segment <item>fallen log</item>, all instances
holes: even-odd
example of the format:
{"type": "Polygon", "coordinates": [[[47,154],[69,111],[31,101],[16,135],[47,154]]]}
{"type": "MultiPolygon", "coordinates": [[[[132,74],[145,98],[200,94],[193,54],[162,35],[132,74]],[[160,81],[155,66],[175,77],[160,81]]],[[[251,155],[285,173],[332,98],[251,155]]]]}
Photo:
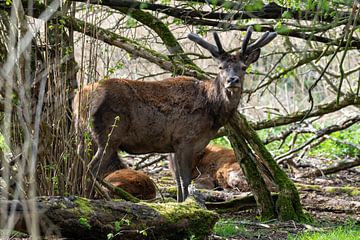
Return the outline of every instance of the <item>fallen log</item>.
{"type": "Polygon", "coordinates": [[[346,193],[350,196],[356,196],[360,195],[360,187],[344,186],[331,186],[313,185],[307,184],[295,183],[295,184],[298,189],[298,190],[305,191],[323,192],[332,193],[346,193]]]}
{"type": "MultiPolygon", "coordinates": [[[[40,226],[49,226],[49,224],[56,227],[52,234],[57,233],[62,237],[70,239],[177,239],[182,239],[194,237],[197,239],[202,239],[209,234],[218,218],[217,213],[200,208],[191,198],[183,203],[167,202],[169,203],[146,203],[144,202],[136,203],[121,201],[91,200],[78,197],[40,197],[36,199],[36,204],[40,217],[40,226]]],[[[27,212],[24,204],[29,204],[25,201],[10,201],[2,200],[0,204],[1,209],[8,209],[8,214],[15,209],[15,219],[18,219],[13,230],[27,232],[25,218],[31,217],[31,213],[27,212]]],[[[44,237],[47,229],[40,229],[44,237]]],[[[3,220],[8,216],[0,216],[3,220]]],[[[1,215],[6,213],[2,212],[1,215]]]]}
{"type": "Polygon", "coordinates": [[[350,168],[355,167],[360,165],[360,157],[357,157],[355,160],[351,161],[342,161],[333,166],[327,168],[311,170],[312,171],[307,171],[296,177],[302,178],[313,177],[317,177],[321,176],[335,173],[340,171],[349,169],[350,168]]]}
{"type": "MultiPolygon", "coordinates": [[[[250,209],[254,209],[257,208],[257,204],[254,195],[244,195],[240,196],[235,196],[231,199],[223,202],[205,202],[205,204],[206,208],[210,210],[214,210],[219,213],[223,213],[234,212],[242,211],[250,209]]],[[[274,202],[278,199],[278,194],[274,192],[271,196],[274,202]]]]}

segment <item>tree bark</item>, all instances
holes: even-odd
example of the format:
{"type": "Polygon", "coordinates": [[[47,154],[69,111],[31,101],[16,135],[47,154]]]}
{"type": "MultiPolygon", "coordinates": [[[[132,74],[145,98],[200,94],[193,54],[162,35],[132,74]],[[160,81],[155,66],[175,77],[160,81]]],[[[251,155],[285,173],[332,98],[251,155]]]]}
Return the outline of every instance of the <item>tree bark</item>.
{"type": "Polygon", "coordinates": [[[261,175],[256,165],[255,161],[255,157],[253,153],[249,147],[240,129],[240,123],[231,123],[225,128],[229,129],[229,137],[230,141],[243,172],[248,182],[253,193],[259,209],[261,213],[262,218],[266,219],[270,219],[276,217],[274,203],[271,197],[270,192],[267,187],[264,180],[261,175]]]}
{"type": "MultiPolygon", "coordinates": [[[[183,239],[193,237],[197,239],[202,239],[208,235],[218,218],[217,213],[199,208],[194,201],[189,200],[181,204],[175,203],[136,203],[117,201],[91,200],[78,197],[41,197],[35,200],[37,206],[42,215],[40,225],[48,227],[42,230],[42,235],[58,235],[70,239],[183,239]],[[48,229],[52,229],[51,233],[48,229]]],[[[18,231],[27,231],[24,217],[31,217],[24,207],[25,202],[0,201],[0,204],[15,209],[18,220],[14,229],[18,231]]]]}
{"type": "MultiPolygon", "coordinates": [[[[241,114],[236,112],[230,120],[229,127],[232,131],[232,133],[241,134],[239,138],[233,138],[234,144],[238,145],[242,145],[241,141],[246,140],[248,145],[252,150],[261,160],[265,164],[272,175],[275,183],[279,186],[279,196],[275,204],[278,218],[282,220],[294,220],[299,221],[305,218],[301,204],[299,194],[293,182],[288,177],[275,161],[262,142],[255,131],[241,114]]],[[[242,158],[238,159],[242,165],[248,165],[244,168],[250,169],[254,172],[256,167],[254,163],[250,161],[246,161],[244,162],[242,158]]],[[[260,195],[263,189],[253,188],[254,196],[261,196],[259,197],[268,199],[270,194],[266,195],[260,195]]],[[[265,187],[265,182],[263,185],[260,180],[260,184],[265,187]]],[[[254,176],[252,181],[257,181],[254,176]]],[[[266,206],[271,206],[269,202],[266,206]]],[[[258,201],[258,205],[262,205],[258,201]]],[[[242,154],[247,154],[247,151],[242,154]]],[[[257,201],[259,200],[255,197],[257,201]]],[[[246,171],[244,171],[245,175],[246,171]]]]}

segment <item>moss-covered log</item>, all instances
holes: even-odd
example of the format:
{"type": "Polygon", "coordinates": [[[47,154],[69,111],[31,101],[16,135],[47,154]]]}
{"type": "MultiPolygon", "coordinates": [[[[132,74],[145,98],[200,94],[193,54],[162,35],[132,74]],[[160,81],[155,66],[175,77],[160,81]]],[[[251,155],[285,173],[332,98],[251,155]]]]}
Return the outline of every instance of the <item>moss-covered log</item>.
{"type": "MultiPolygon", "coordinates": [[[[88,200],[84,198],[74,197],[42,197],[35,200],[40,213],[40,226],[49,226],[49,221],[58,228],[54,231],[61,234],[61,236],[70,239],[182,239],[194,237],[196,239],[202,239],[209,234],[218,218],[217,213],[200,208],[193,200],[189,199],[183,203],[135,203],[120,201],[88,200]]],[[[16,215],[19,219],[16,224],[14,229],[23,232],[27,232],[25,221],[25,217],[32,217],[25,210],[24,203],[8,201],[0,201],[1,206],[6,205],[9,209],[15,206],[16,215]]],[[[43,234],[49,229],[42,229],[43,234]]]]}

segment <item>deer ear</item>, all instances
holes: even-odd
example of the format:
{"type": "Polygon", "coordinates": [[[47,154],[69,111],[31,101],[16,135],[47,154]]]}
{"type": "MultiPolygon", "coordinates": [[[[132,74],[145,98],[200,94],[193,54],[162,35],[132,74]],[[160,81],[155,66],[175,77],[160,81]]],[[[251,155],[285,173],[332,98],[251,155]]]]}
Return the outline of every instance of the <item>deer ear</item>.
{"type": "Polygon", "coordinates": [[[253,51],[249,54],[248,54],[246,58],[245,63],[247,66],[257,61],[258,60],[260,55],[261,49],[260,48],[253,51]]]}

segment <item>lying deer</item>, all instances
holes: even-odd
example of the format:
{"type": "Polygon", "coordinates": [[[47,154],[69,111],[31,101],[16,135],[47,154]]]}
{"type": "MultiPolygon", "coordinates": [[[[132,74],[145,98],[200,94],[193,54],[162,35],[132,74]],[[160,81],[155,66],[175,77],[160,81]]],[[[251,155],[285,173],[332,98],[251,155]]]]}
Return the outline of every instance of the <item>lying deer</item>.
{"type": "MultiPolygon", "coordinates": [[[[234,151],[231,149],[214,145],[208,145],[205,149],[196,156],[192,164],[192,178],[194,181],[197,188],[208,189],[235,189],[242,192],[250,191],[250,188],[243,173],[239,163],[236,158],[234,151]]],[[[273,191],[277,191],[277,188],[270,177],[265,172],[262,175],[269,190],[273,191]]],[[[174,176],[174,170],[172,165],[170,162],[169,167],[174,176]]]]}
{"type": "Polygon", "coordinates": [[[120,160],[117,155],[118,149],[134,154],[141,154],[154,152],[163,153],[174,152],[175,156],[172,161],[177,185],[177,199],[180,203],[188,197],[188,186],[191,182],[192,162],[196,154],[203,150],[216,133],[220,127],[224,125],[237,108],[240,100],[245,73],[248,66],[259,58],[261,48],[275,38],[276,32],[267,32],[254,43],[249,44],[253,28],[249,27],[239,52],[235,54],[230,54],[223,49],[218,35],[214,33],[215,45],[207,42],[195,34],[189,34],[188,38],[208,50],[219,64],[219,72],[216,78],[208,81],[201,81],[195,78],[183,76],[165,79],[160,81],[135,81],[124,79],[112,79],[100,81],[86,86],[74,97],[74,114],[76,127],[83,129],[90,125],[92,137],[97,146],[97,151],[90,164],[91,171],[99,176],[116,169],[119,165],[120,160]]]}
{"type": "MultiPolygon", "coordinates": [[[[150,177],[143,172],[130,169],[131,168],[124,168],[126,169],[121,169],[111,173],[104,178],[104,180],[110,183],[115,187],[120,187],[127,192],[136,197],[143,200],[148,200],[156,198],[156,188],[154,182],[150,178],[150,177]]],[[[109,194],[112,195],[111,191],[109,194]]]]}

